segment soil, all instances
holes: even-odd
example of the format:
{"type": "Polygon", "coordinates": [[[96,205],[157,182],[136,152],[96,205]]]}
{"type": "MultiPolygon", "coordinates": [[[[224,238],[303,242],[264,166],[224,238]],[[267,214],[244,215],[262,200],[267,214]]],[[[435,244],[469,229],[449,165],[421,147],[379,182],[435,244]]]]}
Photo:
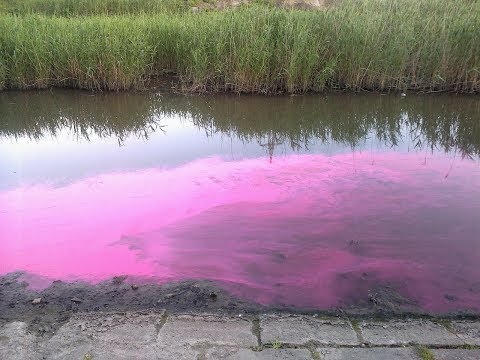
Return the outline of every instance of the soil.
{"type": "MultiPolygon", "coordinates": [[[[163,285],[135,282],[125,276],[120,276],[94,285],[83,282],[69,282],[55,281],[48,287],[40,291],[32,290],[23,279],[21,271],[0,276],[0,325],[12,321],[22,321],[28,323],[30,331],[37,333],[52,333],[67,321],[76,312],[103,312],[152,311],[165,309],[171,313],[212,313],[224,315],[237,315],[254,316],[265,313],[285,313],[318,314],[318,316],[333,316],[361,318],[366,317],[386,318],[411,317],[429,317],[430,315],[423,312],[410,301],[404,298],[388,287],[375,289],[365,301],[338,308],[327,310],[293,308],[286,306],[267,306],[246,301],[232,296],[215,283],[203,280],[173,282],[163,285]]],[[[454,313],[446,317],[477,318],[478,314],[464,313],[454,313]]]]}

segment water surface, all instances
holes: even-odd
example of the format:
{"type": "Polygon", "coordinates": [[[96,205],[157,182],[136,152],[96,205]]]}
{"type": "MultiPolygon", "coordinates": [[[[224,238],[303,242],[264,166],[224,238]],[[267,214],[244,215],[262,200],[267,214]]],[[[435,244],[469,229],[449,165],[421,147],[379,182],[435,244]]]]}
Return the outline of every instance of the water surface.
{"type": "Polygon", "coordinates": [[[235,295],[258,303],[327,309],[372,301],[379,289],[390,288],[399,298],[426,311],[480,310],[480,118],[480,99],[476,97],[437,96],[345,95],[277,97],[225,96],[199,97],[162,94],[101,94],[58,92],[7,92],[0,95],[0,275],[18,270],[26,272],[32,287],[46,287],[52,280],[83,280],[95,283],[123,273],[140,281],[161,283],[185,279],[208,279],[216,282],[235,295]]]}

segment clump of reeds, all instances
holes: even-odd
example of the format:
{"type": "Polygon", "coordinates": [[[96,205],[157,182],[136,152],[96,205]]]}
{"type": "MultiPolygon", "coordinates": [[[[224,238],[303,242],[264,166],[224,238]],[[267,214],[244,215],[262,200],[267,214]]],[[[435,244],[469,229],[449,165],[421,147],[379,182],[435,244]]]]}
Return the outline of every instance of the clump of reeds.
{"type": "Polygon", "coordinates": [[[143,87],[145,81],[151,73],[152,59],[155,45],[146,37],[147,31],[143,24],[142,18],[98,17],[72,18],[72,19],[30,15],[25,17],[9,16],[0,17],[0,44],[6,66],[6,86],[12,88],[44,88],[50,86],[63,86],[90,89],[104,89],[117,90],[143,87]]]}
{"type": "Polygon", "coordinates": [[[0,15],[0,87],[15,88],[66,86],[93,89],[141,89],[151,80],[168,72],[178,75],[185,89],[199,91],[225,91],[265,93],[319,91],[331,89],[363,90],[404,90],[476,92],[480,89],[480,2],[466,0],[404,0],[394,1],[372,0],[344,0],[338,4],[320,11],[285,10],[269,7],[249,6],[231,10],[210,12],[123,16],[56,17],[37,15],[0,15]]]}
{"type": "Polygon", "coordinates": [[[202,2],[202,0],[104,0],[0,0],[0,10],[12,14],[37,14],[63,16],[78,16],[101,15],[129,15],[147,13],[151,14],[156,13],[176,12],[183,11],[192,6],[202,2]]]}

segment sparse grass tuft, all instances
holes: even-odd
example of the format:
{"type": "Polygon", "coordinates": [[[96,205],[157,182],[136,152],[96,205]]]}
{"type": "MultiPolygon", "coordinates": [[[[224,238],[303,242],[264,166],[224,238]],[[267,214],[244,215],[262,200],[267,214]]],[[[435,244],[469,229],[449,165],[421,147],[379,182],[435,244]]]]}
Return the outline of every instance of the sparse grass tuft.
{"type": "Polygon", "coordinates": [[[272,345],[273,350],[274,349],[279,349],[283,347],[283,343],[278,340],[274,340],[271,345],[272,345]]]}
{"type": "Polygon", "coordinates": [[[416,347],[416,352],[418,356],[419,356],[421,360],[435,360],[435,358],[431,350],[423,346],[420,346],[416,347]]]}
{"type": "Polygon", "coordinates": [[[350,320],[352,327],[356,333],[360,333],[361,331],[359,323],[359,321],[355,319],[352,319],[350,320]]]}
{"type": "Polygon", "coordinates": [[[436,322],[446,328],[448,331],[452,332],[454,331],[451,320],[445,319],[437,319],[436,322]]]}

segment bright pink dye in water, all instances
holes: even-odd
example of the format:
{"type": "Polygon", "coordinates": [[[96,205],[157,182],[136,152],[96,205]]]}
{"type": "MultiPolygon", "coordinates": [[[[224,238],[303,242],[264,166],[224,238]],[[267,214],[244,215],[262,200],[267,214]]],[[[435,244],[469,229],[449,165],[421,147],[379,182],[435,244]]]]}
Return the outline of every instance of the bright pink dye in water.
{"type": "Polygon", "coordinates": [[[97,282],[121,274],[150,278],[161,282],[185,279],[209,279],[218,281],[236,295],[265,304],[283,304],[324,308],[343,305],[367,295],[368,290],[379,284],[389,284],[428,311],[447,311],[457,309],[480,310],[480,180],[480,169],[476,162],[437,156],[425,160],[421,154],[384,153],[380,154],[345,154],[328,157],[320,155],[293,155],[269,163],[263,159],[225,161],[218,158],[203,159],[172,169],[153,169],[129,173],[113,173],[86,179],[61,187],[38,186],[24,187],[0,193],[0,274],[21,270],[40,278],[97,282]]]}

